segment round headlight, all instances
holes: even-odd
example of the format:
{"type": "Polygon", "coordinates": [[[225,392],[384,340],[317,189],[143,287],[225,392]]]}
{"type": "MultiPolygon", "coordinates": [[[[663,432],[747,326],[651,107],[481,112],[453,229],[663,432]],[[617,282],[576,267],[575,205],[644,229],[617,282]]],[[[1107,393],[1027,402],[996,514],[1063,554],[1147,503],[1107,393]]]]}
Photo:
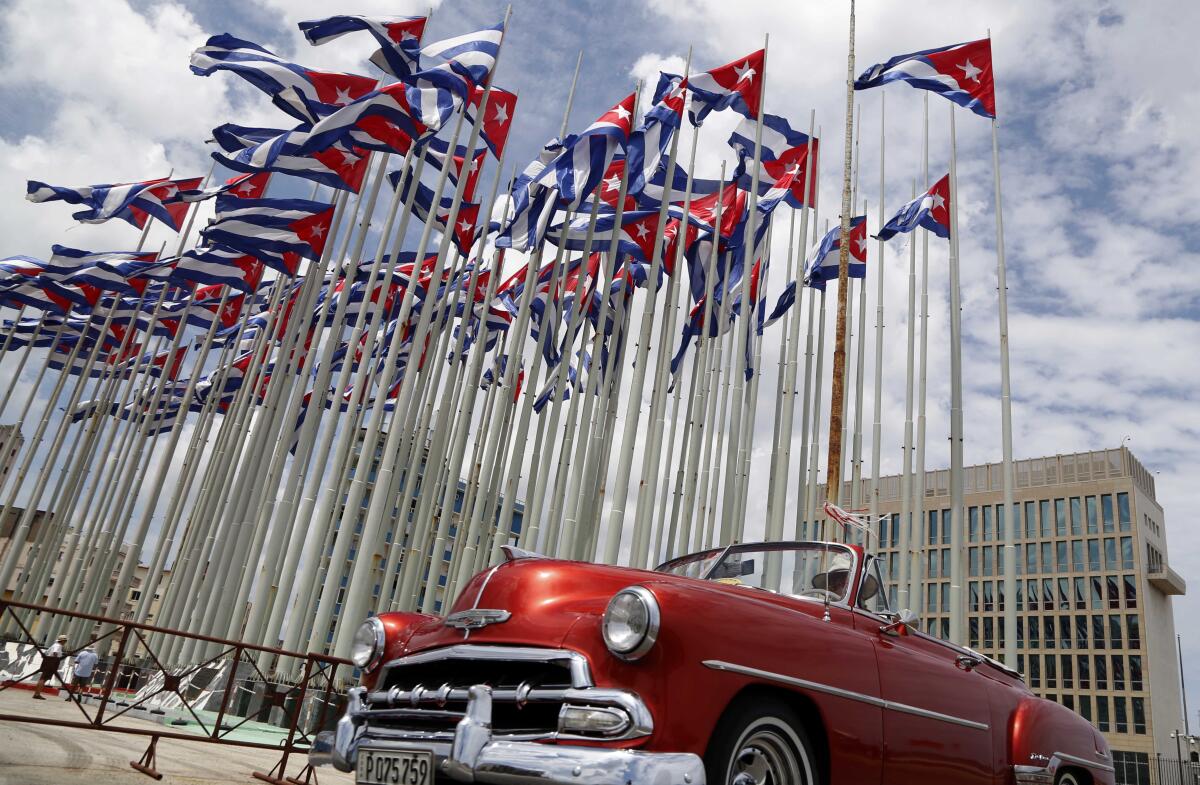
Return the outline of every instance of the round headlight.
{"type": "Polygon", "coordinates": [[[368,669],[374,666],[383,655],[385,643],[385,631],[382,622],[376,617],[369,617],[356,631],[351,648],[350,659],[359,669],[368,669]]]}
{"type": "Polygon", "coordinates": [[[603,620],[603,636],[607,647],[618,658],[629,661],[640,659],[653,647],[657,639],[660,622],[660,613],[657,601],[649,590],[639,585],[620,590],[609,602],[603,620]]]}

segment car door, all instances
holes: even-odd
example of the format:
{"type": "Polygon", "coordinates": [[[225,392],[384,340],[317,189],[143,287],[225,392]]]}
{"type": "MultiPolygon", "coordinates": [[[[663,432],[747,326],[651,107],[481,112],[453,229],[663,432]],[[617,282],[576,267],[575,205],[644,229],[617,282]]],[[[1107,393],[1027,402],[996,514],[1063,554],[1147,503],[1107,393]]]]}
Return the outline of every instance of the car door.
{"type": "Polygon", "coordinates": [[[897,635],[888,620],[862,607],[855,609],[855,623],[873,643],[878,668],[880,695],[883,705],[883,732],[884,742],[883,781],[892,785],[936,783],[943,785],[974,785],[994,782],[992,733],[1004,730],[992,728],[986,677],[976,671],[981,662],[961,650],[911,629],[897,635]]]}

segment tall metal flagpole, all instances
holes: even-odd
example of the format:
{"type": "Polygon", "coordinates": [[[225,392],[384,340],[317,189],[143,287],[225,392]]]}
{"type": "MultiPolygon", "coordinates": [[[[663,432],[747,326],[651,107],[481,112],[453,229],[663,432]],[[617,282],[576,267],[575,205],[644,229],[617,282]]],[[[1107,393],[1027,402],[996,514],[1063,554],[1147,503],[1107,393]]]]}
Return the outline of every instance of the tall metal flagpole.
{"type": "Polygon", "coordinates": [[[950,641],[959,644],[966,644],[965,634],[963,548],[964,480],[961,304],[959,270],[958,202],[955,127],[955,104],[950,102],[950,130],[951,148],[950,169],[951,233],[949,262],[951,367],[950,456],[951,593],[950,600],[950,641]]]}
{"type": "MultiPolygon", "coordinates": [[[[763,72],[760,76],[760,103],[756,125],[750,192],[747,209],[748,214],[743,263],[742,284],[740,288],[741,318],[738,319],[734,352],[744,352],[749,326],[753,320],[751,310],[757,306],[749,302],[749,278],[753,267],[758,223],[757,205],[762,146],[761,142],[766,91],[766,74],[769,40],[768,34],[764,39],[763,72]]],[[[744,528],[744,520],[735,521],[739,507],[740,488],[739,469],[746,462],[747,449],[743,442],[746,437],[742,432],[742,410],[745,406],[745,375],[740,370],[740,364],[734,363],[739,370],[733,377],[732,405],[733,411],[729,442],[720,531],[720,544],[730,544],[744,528]]]]}
{"type": "MultiPolygon", "coordinates": [[[[881,468],[883,344],[884,320],[884,241],[879,240],[877,248],[875,355],[872,435],[871,470],[868,491],[868,499],[870,519],[873,523],[879,519],[879,480],[881,468]]],[[[885,137],[886,119],[884,95],[881,91],[881,107],[879,216],[881,228],[886,219],[884,210],[885,198],[885,137]]],[[[903,519],[900,526],[906,528],[909,523],[903,519]]],[[[861,440],[856,449],[861,452],[861,440]]],[[[861,406],[861,383],[860,379],[860,410],[861,406]]]]}
{"type": "Polygon", "coordinates": [[[1013,461],[1011,391],[1010,382],[1008,314],[1005,255],[1003,232],[1001,185],[997,120],[992,118],[992,140],[997,258],[997,274],[999,341],[1001,376],[1002,452],[1002,476],[1004,520],[1004,590],[1005,604],[1003,617],[1004,641],[1004,662],[1012,668],[1017,661],[1016,545],[1016,519],[1013,495],[1015,484],[1013,461]]]}
{"type": "MultiPolygon", "coordinates": [[[[861,384],[865,344],[866,276],[862,278],[848,278],[846,323],[849,331],[847,338],[847,358],[843,396],[843,416],[842,441],[843,449],[842,476],[851,478],[849,502],[852,509],[859,509],[861,504],[861,484],[857,481],[861,476],[859,462],[861,458],[861,384]],[[851,376],[855,379],[856,397],[853,411],[851,407],[851,376]],[[858,323],[855,325],[855,291],[857,287],[858,297],[858,323]]],[[[861,140],[862,108],[860,104],[856,109],[853,179],[851,202],[857,212],[861,164],[860,144],[861,140]]],[[[867,214],[867,202],[863,200],[863,215],[867,214]]],[[[847,532],[848,538],[854,536],[856,532],[847,532]]]]}
{"type": "MultiPolygon", "coordinates": [[[[849,237],[852,206],[851,197],[852,140],[854,105],[854,77],[855,1],[851,0],[847,67],[845,144],[843,174],[843,187],[840,220],[841,224],[839,257],[838,294],[829,424],[829,444],[827,458],[827,499],[835,504],[840,502],[841,482],[843,412],[843,392],[846,362],[846,343],[849,255],[849,237]]],[[[831,535],[836,540],[837,534],[835,530],[831,535]]]]}
{"type": "MultiPolygon", "coordinates": [[[[914,565],[910,579],[910,601],[915,597],[914,610],[921,611],[920,587],[921,589],[920,566],[924,545],[929,538],[921,536],[925,523],[925,449],[926,421],[929,299],[928,231],[922,231],[922,274],[920,307],[921,335],[920,355],[918,379],[915,461],[912,492],[913,500],[913,532],[916,543],[914,550],[914,565]]],[[[929,189],[929,144],[928,91],[923,91],[923,177],[925,190],[929,189]]]]}
{"type": "MultiPolygon", "coordinates": [[[[909,254],[907,327],[907,348],[905,402],[905,418],[903,434],[902,465],[900,488],[901,509],[899,538],[896,544],[899,552],[897,576],[897,607],[903,609],[912,608],[909,583],[913,566],[911,554],[912,540],[914,533],[919,531],[912,515],[912,505],[914,361],[916,306],[916,251],[915,238],[910,234],[908,238],[909,254]]],[[[917,187],[914,179],[912,187],[912,198],[916,199],[917,187]]],[[[878,497],[877,488],[872,497],[878,497]]]]}

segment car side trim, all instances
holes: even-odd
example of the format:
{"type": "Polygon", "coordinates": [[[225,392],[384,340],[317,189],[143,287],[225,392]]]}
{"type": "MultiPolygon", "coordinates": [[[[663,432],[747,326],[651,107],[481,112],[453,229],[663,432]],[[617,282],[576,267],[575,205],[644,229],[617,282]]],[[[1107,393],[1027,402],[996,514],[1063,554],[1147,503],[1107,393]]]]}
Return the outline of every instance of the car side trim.
{"type": "Polygon", "coordinates": [[[717,660],[706,660],[702,663],[710,669],[732,672],[748,676],[765,679],[856,701],[888,710],[924,717],[977,730],[990,731],[990,725],[971,720],[901,703],[895,702],[821,683],[717,660]]]}
{"type": "Polygon", "coordinates": [[[1091,760],[1089,760],[1062,752],[1057,752],[1053,755],[1062,761],[1076,764],[1085,767],[1097,769],[1109,772],[1115,772],[1114,766],[1091,760]]]}

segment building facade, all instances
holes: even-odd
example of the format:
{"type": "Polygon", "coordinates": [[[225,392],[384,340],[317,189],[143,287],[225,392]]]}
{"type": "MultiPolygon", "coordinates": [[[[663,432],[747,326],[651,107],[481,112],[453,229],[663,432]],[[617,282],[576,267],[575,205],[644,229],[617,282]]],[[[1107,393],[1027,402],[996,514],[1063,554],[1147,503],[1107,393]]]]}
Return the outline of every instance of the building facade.
{"type": "MultiPolygon", "coordinates": [[[[1154,478],[1126,448],[1015,461],[1017,666],[1034,692],[1074,710],[1102,731],[1113,748],[1119,783],[1152,783],[1156,756],[1177,757],[1172,734],[1184,726],[1172,598],[1186,593],[1185,581],[1169,567],[1164,510],[1155,497],[1154,478]]],[[[1006,526],[1000,463],[966,467],[963,555],[968,646],[1003,660],[1004,630],[1003,544],[1006,526]]],[[[909,540],[920,577],[920,595],[909,600],[927,633],[949,638],[951,538],[948,470],[926,472],[923,506],[909,540]]],[[[900,476],[881,477],[880,485],[878,547],[889,568],[892,603],[896,604],[901,512],[900,476]]]]}

